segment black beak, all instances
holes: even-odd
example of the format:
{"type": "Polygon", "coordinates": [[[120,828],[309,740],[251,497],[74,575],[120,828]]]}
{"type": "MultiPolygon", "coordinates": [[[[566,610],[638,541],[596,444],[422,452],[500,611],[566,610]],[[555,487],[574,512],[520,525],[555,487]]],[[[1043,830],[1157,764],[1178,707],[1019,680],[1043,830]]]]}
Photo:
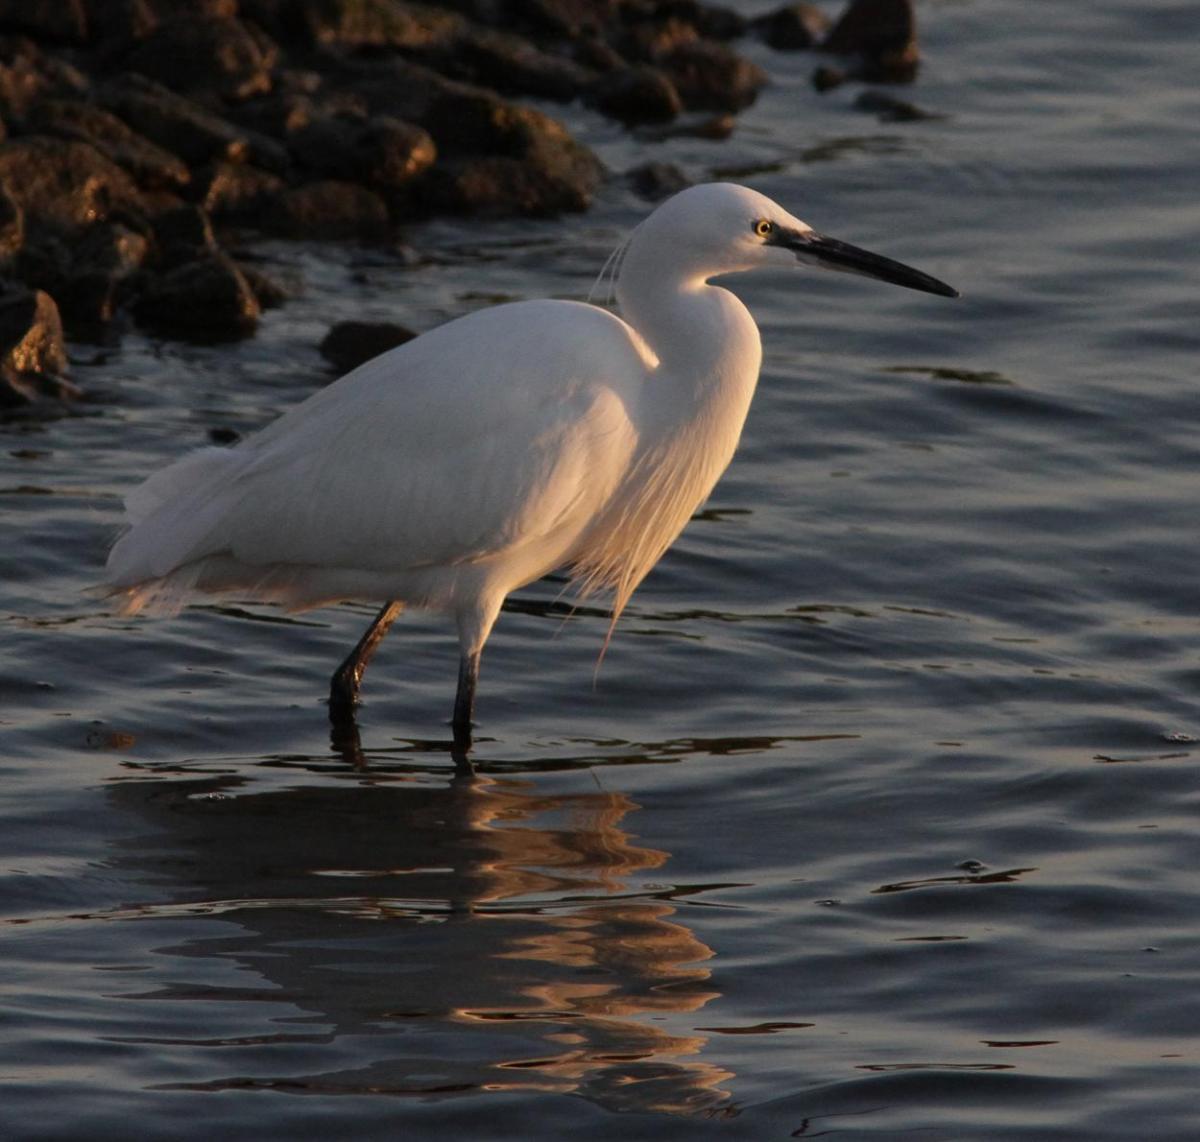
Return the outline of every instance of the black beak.
{"type": "Polygon", "coordinates": [[[774,240],[776,244],[795,251],[798,259],[832,270],[859,274],[909,288],[946,297],[960,297],[959,292],[938,279],[898,262],[851,245],[813,232],[777,229],[774,240]]]}

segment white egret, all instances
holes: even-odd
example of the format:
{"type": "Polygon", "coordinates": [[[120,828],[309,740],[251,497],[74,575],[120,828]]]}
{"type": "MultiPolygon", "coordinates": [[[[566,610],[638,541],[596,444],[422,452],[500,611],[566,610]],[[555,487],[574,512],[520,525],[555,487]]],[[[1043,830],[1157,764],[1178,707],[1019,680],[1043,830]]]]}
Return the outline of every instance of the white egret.
{"type": "Polygon", "coordinates": [[[611,590],[614,623],[635,589],[708,495],[733,456],[759,375],[762,350],[757,325],[739,299],[708,280],[718,275],[802,263],[865,275],[932,294],[958,296],[950,286],[909,267],[821,235],[759,193],[728,183],[690,187],[662,204],[634,230],[618,257],[615,288],[622,318],[592,305],[560,300],[533,300],[497,306],[452,321],[364,364],[231,448],[202,448],[152,476],[126,498],[127,527],[108,555],[108,586],[126,614],[148,607],[175,611],[189,592],[229,593],[303,609],[349,599],[384,601],[383,608],[332,678],[329,711],[335,721],[351,718],[367,662],[397,615],[407,606],[449,613],[457,623],[461,659],[452,724],[457,741],[469,742],[480,654],[507,594],[563,566],[581,591],[611,590]]]}

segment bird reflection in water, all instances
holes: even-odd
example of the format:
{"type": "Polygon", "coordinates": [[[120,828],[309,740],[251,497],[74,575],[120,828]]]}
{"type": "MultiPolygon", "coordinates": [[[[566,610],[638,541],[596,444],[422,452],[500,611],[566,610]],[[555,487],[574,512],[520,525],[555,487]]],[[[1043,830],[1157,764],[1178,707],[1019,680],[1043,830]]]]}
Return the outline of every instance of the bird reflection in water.
{"type": "Polygon", "coordinates": [[[166,971],[173,983],[137,998],[184,1005],[161,1015],[164,1026],[197,1026],[187,1089],[261,1089],[406,1095],[487,1091],[573,1092],[609,1108],[683,1114],[728,1110],[727,1071],[696,1057],[707,1043],[686,1018],[718,996],[704,963],[713,954],[681,921],[668,888],[644,888],[637,876],[662,866],[670,854],[635,842],[625,820],[638,807],[622,792],[545,792],[528,779],[480,775],[462,763],[448,781],[445,772],[393,764],[318,784],[255,789],[255,777],[128,781],[112,786],[113,799],[155,824],[156,836],[133,840],[117,861],[142,882],[169,886],[164,902],[136,907],[136,916],[202,916],[239,926],[194,934],[174,954],[240,966],[234,1014],[222,1004],[211,1026],[198,998],[212,998],[211,987],[181,985],[175,959],[166,971]],[[311,1044],[336,1067],[314,1074],[311,1044]],[[253,1064],[234,1044],[254,1043],[253,1064]],[[254,972],[262,986],[245,987],[245,971],[254,972]],[[265,1028],[262,1001],[273,1001],[265,1028]]]}

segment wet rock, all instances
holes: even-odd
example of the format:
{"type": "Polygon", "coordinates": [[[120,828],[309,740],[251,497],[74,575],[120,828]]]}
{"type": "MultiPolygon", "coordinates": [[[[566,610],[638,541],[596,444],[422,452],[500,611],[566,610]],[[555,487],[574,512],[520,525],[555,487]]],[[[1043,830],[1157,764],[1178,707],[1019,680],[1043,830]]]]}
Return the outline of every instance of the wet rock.
{"type": "Polygon", "coordinates": [[[73,249],[70,265],[55,293],[65,327],[72,337],[87,340],[100,340],[116,317],[123,301],[126,283],[145,261],[150,247],[149,239],[138,231],[119,223],[93,226],[73,249]]]}
{"type": "Polygon", "coordinates": [[[246,128],[272,136],[290,147],[294,136],[319,120],[334,119],[364,121],[371,116],[367,101],[360,95],[348,90],[312,91],[277,91],[271,94],[245,103],[230,112],[231,117],[246,128]]]}
{"type": "Polygon", "coordinates": [[[271,70],[278,58],[278,48],[263,32],[254,33],[236,19],[215,19],[189,14],[180,14],[159,25],[125,55],[121,65],[127,70],[140,73],[180,93],[209,93],[222,99],[239,100],[269,91],[271,84],[271,70]]]}
{"type": "Polygon", "coordinates": [[[89,270],[72,275],[59,298],[64,326],[74,340],[98,342],[103,340],[119,309],[119,279],[110,273],[98,270],[89,270]]]}
{"type": "Polygon", "coordinates": [[[600,176],[589,161],[580,161],[579,156],[547,156],[543,163],[497,157],[452,160],[436,170],[428,203],[437,204],[445,211],[484,216],[522,215],[532,217],[543,217],[586,210],[600,176]]]}
{"type": "Polygon", "coordinates": [[[92,41],[108,48],[128,46],[132,41],[144,39],[162,24],[184,14],[191,17],[218,20],[232,20],[239,16],[239,0],[186,0],[185,4],[177,0],[83,0],[87,10],[89,31],[92,41]]]}
{"type": "Polygon", "coordinates": [[[141,194],[141,203],[143,210],[143,216],[146,220],[150,221],[159,214],[178,207],[184,204],[183,198],[178,194],[172,192],[160,190],[147,190],[141,194]]]}
{"type": "Polygon", "coordinates": [[[432,138],[423,128],[388,116],[376,116],[363,122],[338,118],[318,119],[291,139],[292,154],[298,162],[320,175],[350,177],[388,195],[401,191],[432,166],[437,156],[437,150],[432,138]]]}
{"type": "MultiPolygon", "coordinates": [[[[242,0],[188,0],[187,7],[192,14],[211,19],[232,19],[238,16],[242,5],[242,0]]],[[[159,19],[165,19],[178,10],[180,0],[150,0],[151,6],[156,13],[159,19]]]]}
{"type": "Polygon", "coordinates": [[[679,167],[671,163],[652,161],[633,168],[627,172],[626,178],[634,192],[642,199],[653,202],[665,199],[691,185],[690,181],[679,167]]]}
{"type": "Polygon", "coordinates": [[[239,124],[278,138],[286,138],[307,127],[319,114],[316,103],[311,94],[303,92],[277,92],[250,101],[230,113],[239,124]]]}
{"type": "MultiPolygon", "coordinates": [[[[499,9],[506,24],[534,36],[553,40],[577,42],[586,39],[597,39],[616,22],[619,5],[618,0],[508,0],[499,9]]],[[[470,14],[476,19],[487,23],[486,12],[477,10],[484,5],[480,5],[470,14]]]]}
{"type": "Polygon", "coordinates": [[[78,389],[64,378],[68,360],[61,320],[54,300],[45,292],[18,287],[0,295],[0,406],[11,407],[34,403],[43,397],[66,398],[78,395],[78,389]]]}
{"type": "Polygon", "coordinates": [[[602,77],[588,93],[588,103],[602,113],[627,125],[669,122],[683,111],[683,103],[675,86],[663,72],[648,66],[637,66],[602,77]]]}
{"type": "Polygon", "coordinates": [[[231,224],[256,225],[277,206],[285,188],[285,182],[276,175],[248,164],[218,163],[209,167],[201,168],[194,173],[194,188],[200,205],[215,219],[231,224]]]}
{"type": "Polygon", "coordinates": [[[852,77],[844,69],[830,65],[822,64],[815,69],[812,76],[812,82],[815,89],[820,92],[831,90],[843,84],[852,77]]]}
{"type": "Polygon", "coordinates": [[[151,189],[179,189],[190,181],[189,169],[177,156],[139,135],[113,114],[93,104],[78,100],[50,99],[34,104],[26,118],[26,126],[38,133],[88,142],[131,175],[140,186],[151,189]]]}
{"type": "Polygon", "coordinates": [[[532,108],[510,104],[483,89],[447,83],[432,98],[421,120],[446,158],[432,169],[423,185],[428,188],[429,202],[441,209],[469,213],[546,215],[586,209],[603,173],[603,166],[591,151],[577,142],[560,122],[532,108]]]}
{"type": "Polygon", "coordinates": [[[0,273],[6,273],[11,267],[23,247],[25,238],[25,223],[24,212],[15,198],[8,192],[7,188],[0,184],[0,273]]]}
{"type": "Polygon", "coordinates": [[[23,210],[28,224],[46,225],[66,231],[76,230],[107,217],[115,208],[137,206],[139,198],[138,191],[129,175],[89,143],[32,134],[0,142],[0,180],[23,210]]]}
{"type": "Polygon", "coordinates": [[[301,68],[279,67],[274,74],[273,92],[282,95],[304,95],[311,96],[317,94],[323,86],[323,77],[319,72],[301,68]]]}
{"type": "Polygon", "coordinates": [[[15,260],[15,275],[23,284],[51,293],[70,277],[72,260],[70,247],[60,232],[41,229],[26,237],[15,260]]]}
{"type": "Polygon", "coordinates": [[[46,292],[18,289],[0,296],[0,352],[3,365],[20,373],[41,374],[63,373],[67,368],[68,358],[57,306],[46,292]]]}
{"type": "Polygon", "coordinates": [[[565,102],[573,100],[595,79],[595,73],[571,59],[546,52],[518,36],[489,29],[468,29],[459,34],[448,46],[431,58],[439,71],[451,77],[486,86],[505,94],[522,95],[565,102]]]}
{"type": "Polygon", "coordinates": [[[641,19],[634,19],[625,26],[617,41],[618,48],[630,60],[653,64],[660,61],[678,48],[698,42],[700,37],[695,27],[686,21],[673,18],[659,20],[654,18],[652,9],[642,11],[641,19]]]}
{"type": "Polygon", "coordinates": [[[652,9],[655,20],[674,19],[691,25],[701,36],[718,40],[733,40],[745,34],[749,25],[748,20],[736,11],[715,5],[701,3],[696,0],[657,0],[652,9]]]}
{"type": "MultiPolygon", "coordinates": [[[[126,283],[130,277],[130,268],[123,264],[108,265],[92,262],[87,264],[76,263],[60,286],[57,295],[63,323],[70,335],[80,341],[102,341],[119,313],[126,294],[126,283]]],[[[144,257],[148,242],[135,232],[127,232],[115,240],[126,247],[114,256],[132,263],[144,257]]],[[[103,257],[104,251],[96,250],[97,259],[103,257]]]]}
{"type": "Polygon", "coordinates": [[[345,373],[388,350],[406,342],[417,336],[412,330],[393,322],[342,321],[333,326],[320,344],[319,351],[336,369],[339,374],[345,373]]]}
{"type": "Polygon", "coordinates": [[[444,83],[430,98],[421,121],[442,151],[449,153],[493,154],[519,157],[541,145],[573,142],[561,123],[533,108],[509,103],[485,89],[454,83],[444,83]]]}
{"type": "Polygon", "coordinates": [[[181,265],[147,282],[135,307],[135,315],[143,325],[154,332],[173,337],[204,342],[236,339],[253,334],[262,309],[245,277],[231,259],[215,253],[200,260],[181,265]]]}
{"type": "Polygon", "coordinates": [[[277,38],[298,41],[313,47],[363,48],[384,48],[420,50],[457,33],[464,21],[455,13],[422,5],[411,5],[390,0],[250,0],[243,3],[246,16],[255,20],[277,38]]]}
{"type": "Polygon", "coordinates": [[[693,110],[737,111],[751,105],[768,81],[767,75],[760,67],[738,55],[723,44],[710,41],[697,41],[692,43],[682,43],[659,58],[660,65],[675,85],[686,107],[693,110]]]}
{"type": "Polygon", "coordinates": [[[830,20],[822,10],[810,3],[791,3],[755,19],[754,26],[765,42],[774,49],[783,51],[808,50],[815,48],[829,32],[830,20]]]}
{"type": "MultiPolygon", "coordinates": [[[[396,56],[381,57],[355,57],[341,60],[330,80],[360,100],[369,114],[389,115],[430,129],[429,118],[432,106],[446,93],[464,90],[483,90],[449,80],[431,69],[396,56]]],[[[443,141],[431,130],[440,152],[446,150],[443,141]]],[[[497,100],[494,94],[482,92],[497,100]]],[[[470,149],[468,144],[458,149],[470,149]]]]}
{"type": "Polygon", "coordinates": [[[237,266],[249,286],[262,309],[277,308],[291,297],[291,292],[267,273],[254,266],[238,260],[237,266]]]}
{"type": "Polygon", "coordinates": [[[157,251],[157,261],[160,266],[169,267],[197,261],[217,253],[218,249],[210,217],[206,210],[196,204],[183,204],[175,208],[161,212],[153,219],[153,230],[157,251]]]}
{"type": "Polygon", "coordinates": [[[93,39],[115,51],[149,34],[157,25],[158,19],[150,0],[88,0],[89,30],[93,39]]]}
{"type": "Polygon", "coordinates": [[[254,150],[250,133],[147,78],[137,75],[118,77],[100,90],[101,103],[148,139],[178,156],[189,164],[224,160],[240,162],[250,160],[254,150]]]}
{"type": "Polygon", "coordinates": [[[26,284],[45,291],[55,298],[63,324],[71,337],[82,340],[102,340],[123,303],[129,281],[146,259],[150,245],[148,234],[135,226],[119,221],[97,223],[69,239],[60,234],[45,232],[35,235],[21,252],[18,261],[19,275],[26,284]]]}
{"type": "Polygon", "coordinates": [[[385,237],[389,229],[388,208],[379,195],[359,185],[339,180],[323,180],[288,189],[280,198],[277,212],[262,221],[263,228],[285,237],[316,240],[377,240],[385,237]]]}
{"type": "Polygon", "coordinates": [[[821,46],[822,51],[855,58],[854,73],[856,77],[876,82],[910,82],[915,77],[919,63],[915,16],[911,0],[854,0],[833,28],[821,46]]]}
{"type": "Polygon", "coordinates": [[[81,42],[87,38],[88,23],[83,0],[0,0],[0,32],[16,32],[43,39],[81,42]]]}
{"type": "Polygon", "coordinates": [[[426,128],[437,146],[440,159],[421,181],[422,202],[430,209],[440,211],[541,215],[585,209],[604,169],[592,152],[574,140],[562,124],[532,107],[516,105],[483,88],[448,80],[427,68],[395,59],[358,65],[346,77],[373,110],[392,114],[426,128]]]}
{"type": "Polygon", "coordinates": [[[629,66],[629,62],[614,48],[602,40],[591,38],[584,38],[573,43],[571,47],[573,57],[581,64],[599,75],[621,70],[629,66]]]}
{"type": "Polygon", "coordinates": [[[76,97],[88,91],[88,80],[79,70],[65,61],[44,53],[31,42],[19,37],[0,37],[0,114],[8,118],[22,118],[37,99],[53,97],[76,97]]]}

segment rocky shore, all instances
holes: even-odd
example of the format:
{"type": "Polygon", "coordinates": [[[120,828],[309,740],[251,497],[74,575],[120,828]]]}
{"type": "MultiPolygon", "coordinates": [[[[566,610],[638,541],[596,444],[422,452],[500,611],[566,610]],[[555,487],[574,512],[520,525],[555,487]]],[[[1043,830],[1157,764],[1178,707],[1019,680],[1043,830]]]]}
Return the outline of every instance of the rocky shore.
{"type": "MultiPolygon", "coordinates": [[[[221,235],[248,232],[301,240],[385,241],[406,223],[438,213],[541,216],[584,209],[606,173],[600,161],[555,118],[521,100],[583,103],[627,127],[667,129],[685,115],[688,130],[728,130],[727,119],[752,103],[769,77],[733,46],[742,36],[758,35],[775,49],[823,51],[812,80],[822,90],[849,76],[904,83],[916,74],[917,50],[910,0],[856,0],[836,21],[812,4],[788,4],[754,20],[698,0],[120,0],[0,0],[0,409],[71,398],[66,341],[111,342],[131,320],[156,336],[201,340],[232,339],[252,334],[263,308],[285,299],[275,282],[226,251],[221,235]]],[[[648,163],[637,184],[648,197],[673,188],[679,172],[648,163]]]]}

